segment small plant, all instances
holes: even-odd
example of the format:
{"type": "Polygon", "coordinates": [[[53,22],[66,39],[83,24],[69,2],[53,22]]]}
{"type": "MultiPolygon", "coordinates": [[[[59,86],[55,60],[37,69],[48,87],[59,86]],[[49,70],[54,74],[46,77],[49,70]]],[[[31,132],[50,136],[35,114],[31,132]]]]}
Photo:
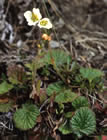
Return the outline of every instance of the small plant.
{"type": "MultiPolygon", "coordinates": [[[[26,131],[34,130],[40,135],[44,133],[53,137],[53,135],[57,135],[57,131],[65,135],[70,134],[78,139],[85,136],[89,136],[95,132],[97,133],[96,126],[96,120],[97,122],[96,116],[94,112],[91,108],[92,104],[89,94],[92,98],[95,94],[97,98],[97,95],[104,89],[103,80],[104,75],[102,71],[96,69],[90,68],[81,67],[77,62],[73,60],[71,55],[63,49],[53,49],[46,46],[46,51],[43,46],[47,45],[47,42],[51,40],[50,36],[45,34],[45,36],[40,39],[37,43],[37,54],[31,62],[27,63],[22,66],[16,65],[8,66],[7,70],[6,79],[0,82],[0,96],[5,96],[9,100],[6,102],[2,102],[3,98],[0,103],[0,112],[7,112],[11,111],[13,114],[13,120],[15,127],[21,130],[26,131]]],[[[34,9],[31,11],[26,11],[24,14],[25,17],[29,26],[37,26],[40,28],[50,29],[53,27],[50,19],[46,18],[42,18],[42,16],[39,9],[32,8],[34,9]]]]}

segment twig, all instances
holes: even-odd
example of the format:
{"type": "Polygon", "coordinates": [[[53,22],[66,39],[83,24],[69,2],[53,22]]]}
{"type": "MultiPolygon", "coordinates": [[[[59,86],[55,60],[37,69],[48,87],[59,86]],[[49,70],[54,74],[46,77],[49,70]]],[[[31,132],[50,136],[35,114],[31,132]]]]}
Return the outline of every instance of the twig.
{"type": "Polygon", "coordinates": [[[42,108],[48,103],[49,99],[48,99],[46,100],[45,100],[43,104],[41,106],[39,110],[41,113],[42,108]]]}
{"type": "Polygon", "coordinates": [[[103,102],[95,97],[89,94],[88,95],[88,96],[95,100],[96,100],[103,104],[103,102]]]}

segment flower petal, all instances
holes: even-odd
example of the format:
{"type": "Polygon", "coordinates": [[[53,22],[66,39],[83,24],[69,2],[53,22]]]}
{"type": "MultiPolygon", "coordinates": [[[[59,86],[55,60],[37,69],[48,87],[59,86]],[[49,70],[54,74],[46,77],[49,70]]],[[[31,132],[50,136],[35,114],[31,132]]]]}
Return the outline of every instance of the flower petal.
{"type": "Polygon", "coordinates": [[[34,16],[35,14],[37,16],[39,20],[43,17],[42,16],[39,9],[37,8],[38,9],[34,8],[33,9],[34,16]]]}
{"type": "Polygon", "coordinates": [[[28,22],[30,18],[31,20],[32,15],[32,12],[31,11],[27,11],[24,13],[24,17],[25,17],[28,22]]]}
{"type": "Polygon", "coordinates": [[[43,18],[43,19],[39,21],[38,25],[40,28],[44,28],[48,29],[52,28],[52,24],[50,20],[47,18],[43,18]]]}
{"type": "Polygon", "coordinates": [[[36,25],[42,17],[42,16],[39,9],[37,8],[38,9],[34,8],[33,9],[32,11],[27,11],[24,13],[24,17],[25,17],[27,21],[29,26],[36,25]]]}
{"type": "Polygon", "coordinates": [[[36,25],[38,21],[34,22],[32,19],[32,12],[30,11],[26,11],[24,14],[24,15],[26,19],[26,21],[27,21],[29,26],[36,25]]]}

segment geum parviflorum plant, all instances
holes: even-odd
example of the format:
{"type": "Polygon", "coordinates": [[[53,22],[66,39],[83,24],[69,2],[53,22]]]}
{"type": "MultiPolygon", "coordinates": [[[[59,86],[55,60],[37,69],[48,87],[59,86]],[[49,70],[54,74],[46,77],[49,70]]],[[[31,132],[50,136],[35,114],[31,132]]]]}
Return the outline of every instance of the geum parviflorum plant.
{"type": "MultiPolygon", "coordinates": [[[[37,126],[35,125],[38,124],[37,120],[38,116],[42,118],[39,125],[43,128],[46,126],[46,127],[50,133],[54,138],[53,133],[53,131],[55,135],[55,130],[56,130],[60,131],[63,135],[67,134],[71,134],[79,138],[84,137],[82,136],[88,135],[86,136],[93,134],[96,130],[96,118],[94,113],[90,108],[90,104],[86,97],[82,96],[80,96],[76,93],[73,91],[72,86],[73,82],[77,84],[83,84],[81,82],[87,80],[87,77],[84,77],[80,66],[76,68],[75,69],[75,65],[72,65],[72,70],[71,68],[72,58],[69,54],[62,50],[58,49],[54,49],[50,51],[50,48],[44,55],[36,56],[35,60],[31,63],[26,65],[26,66],[31,72],[32,79],[34,79],[33,84],[32,96],[35,101],[35,103],[27,103],[22,105],[22,108],[16,110],[14,114],[14,120],[16,127],[22,130],[28,130],[37,126]],[[56,76],[56,82],[49,83],[46,89],[47,90],[41,89],[41,85],[42,81],[41,82],[40,77],[44,77],[48,79],[48,81],[50,81],[54,78],[53,82],[54,81],[56,76]],[[39,76],[39,80],[36,81],[36,86],[34,80],[38,76],[34,74],[37,73],[38,71],[39,76]],[[71,75],[75,81],[69,78],[69,75],[71,75]],[[78,83],[79,77],[83,80],[79,82],[78,83]],[[71,82],[71,83],[66,80],[68,77],[71,82]],[[38,97],[38,100],[35,99],[35,95],[37,99],[38,97]],[[55,120],[56,117],[59,120],[55,120]],[[59,121],[59,124],[55,123],[59,121]],[[19,120],[21,119],[22,121],[19,120]]],[[[24,14],[29,26],[37,26],[40,28],[50,29],[52,28],[52,24],[49,18],[42,18],[42,16],[39,9],[34,7],[32,11],[26,11],[24,14]]],[[[102,76],[102,72],[101,74],[94,76],[95,78],[94,77],[91,81],[92,85],[95,79],[96,78],[98,78],[102,76]]],[[[87,70],[85,74],[89,75],[93,72],[93,70],[89,70],[87,74],[87,70]]],[[[77,87],[81,88],[81,86],[79,85],[77,87]]],[[[44,36],[47,37],[47,35],[44,36]]]]}
{"type": "MultiPolygon", "coordinates": [[[[8,102],[0,104],[0,112],[7,112],[11,109],[14,113],[13,118],[16,129],[17,128],[24,131],[33,130],[34,127],[38,134],[40,129],[40,137],[43,130],[45,134],[50,135],[54,138],[56,138],[58,132],[64,135],[70,134],[76,139],[86,136],[90,136],[96,132],[96,116],[91,108],[90,99],[87,99],[86,90],[92,97],[93,91],[97,93],[103,89],[103,84],[102,80],[103,74],[101,71],[94,69],[90,68],[84,68],[80,66],[80,65],[73,61],[71,55],[67,52],[63,50],[59,49],[52,49],[50,48],[46,51],[38,54],[33,61],[29,63],[24,65],[27,70],[25,70],[19,67],[14,66],[14,67],[10,69],[7,75],[9,80],[3,81],[0,85],[0,96],[10,92],[12,89],[20,92],[21,90],[25,91],[25,85],[30,87],[29,96],[28,94],[27,98],[22,105],[16,102],[16,108],[13,107],[14,103],[13,101],[8,102]],[[28,96],[31,98],[29,100],[28,96]]],[[[42,18],[42,16],[39,9],[34,7],[32,11],[26,11],[24,14],[25,17],[29,26],[38,26],[39,28],[52,29],[52,24],[49,18],[42,18]]],[[[46,40],[50,41],[49,35],[45,35],[41,37],[46,40]]]]}

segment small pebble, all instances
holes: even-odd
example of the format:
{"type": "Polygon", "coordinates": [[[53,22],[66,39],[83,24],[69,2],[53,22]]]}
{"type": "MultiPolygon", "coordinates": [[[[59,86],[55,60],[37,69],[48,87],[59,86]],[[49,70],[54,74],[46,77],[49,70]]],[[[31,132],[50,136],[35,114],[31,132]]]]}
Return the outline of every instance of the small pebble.
{"type": "Polygon", "coordinates": [[[52,48],[59,48],[60,47],[60,43],[58,41],[52,40],[49,42],[49,46],[52,48]]]}

